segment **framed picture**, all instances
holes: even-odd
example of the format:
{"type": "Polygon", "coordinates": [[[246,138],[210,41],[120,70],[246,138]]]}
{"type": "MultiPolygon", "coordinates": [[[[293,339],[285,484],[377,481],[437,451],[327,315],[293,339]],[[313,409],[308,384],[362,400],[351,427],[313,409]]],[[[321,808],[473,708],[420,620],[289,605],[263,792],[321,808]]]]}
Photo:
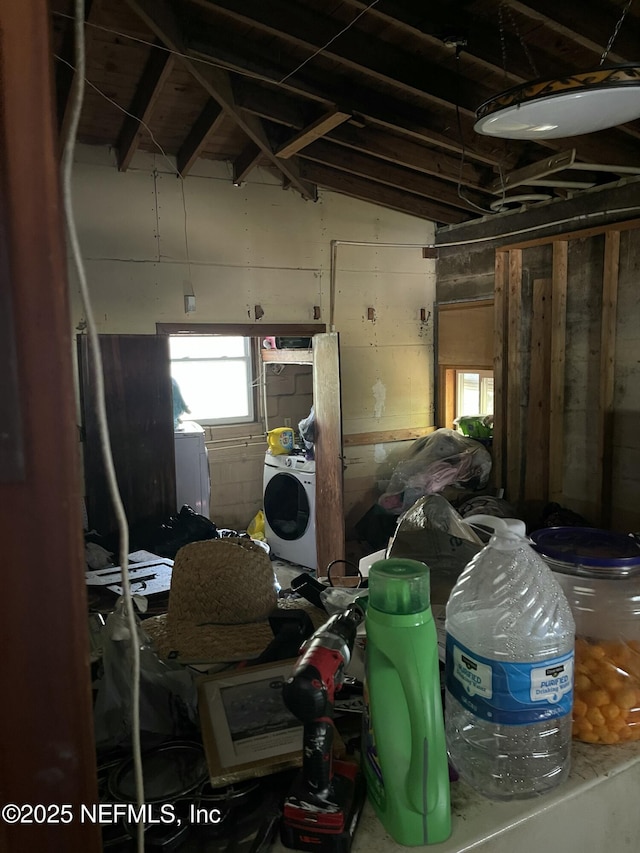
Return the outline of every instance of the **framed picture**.
{"type": "Polygon", "coordinates": [[[253,777],[263,776],[302,764],[303,726],[285,705],[282,696],[282,685],[289,676],[296,660],[288,660],[219,674],[201,679],[198,684],[199,710],[203,739],[212,787],[218,787],[253,777]]]}

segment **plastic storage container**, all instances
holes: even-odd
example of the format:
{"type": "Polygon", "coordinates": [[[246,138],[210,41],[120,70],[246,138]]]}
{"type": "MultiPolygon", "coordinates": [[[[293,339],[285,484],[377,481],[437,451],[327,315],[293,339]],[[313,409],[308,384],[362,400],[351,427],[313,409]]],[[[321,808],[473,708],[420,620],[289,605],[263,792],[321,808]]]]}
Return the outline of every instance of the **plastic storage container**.
{"type": "Polygon", "coordinates": [[[474,515],[464,520],[488,525],[495,531],[488,544],[469,562],[452,591],[446,610],[446,732],[451,761],[462,778],[473,788],[491,799],[525,798],[549,790],[565,779],[570,769],[571,724],[574,645],[574,622],[569,605],[551,570],[524,539],[525,529],[522,521],[474,515]]]}
{"type": "Polygon", "coordinates": [[[530,536],[534,546],[553,570],[564,591],[571,606],[576,624],[575,679],[573,717],[573,736],[584,742],[611,744],[640,739],[640,543],[632,537],[608,531],[588,528],[559,527],[537,531],[530,536]]]}
{"type": "Polygon", "coordinates": [[[279,427],[268,431],[267,438],[268,448],[272,455],[279,455],[292,453],[294,446],[294,434],[292,429],[288,427],[279,427]]]}
{"type": "Polygon", "coordinates": [[[450,836],[451,828],[449,777],[444,730],[436,633],[430,607],[429,570],[423,563],[408,559],[387,559],[373,563],[369,575],[369,596],[366,617],[367,641],[365,663],[366,671],[365,712],[363,722],[363,771],[367,781],[368,795],[381,822],[395,841],[408,847],[441,842],[450,836]]]}

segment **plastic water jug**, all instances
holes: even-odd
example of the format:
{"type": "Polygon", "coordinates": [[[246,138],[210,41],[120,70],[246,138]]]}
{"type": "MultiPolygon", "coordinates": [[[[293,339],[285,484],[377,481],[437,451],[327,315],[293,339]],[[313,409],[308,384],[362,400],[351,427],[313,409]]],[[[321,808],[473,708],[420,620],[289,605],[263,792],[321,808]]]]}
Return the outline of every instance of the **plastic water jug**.
{"type": "Polygon", "coordinates": [[[574,622],[567,599],[550,569],[526,541],[524,523],[514,519],[501,519],[490,516],[473,516],[464,520],[487,525],[495,530],[487,546],[470,561],[451,592],[446,611],[446,735],[451,761],[463,780],[491,799],[525,798],[551,789],[567,777],[570,767],[574,653],[574,622]]]}

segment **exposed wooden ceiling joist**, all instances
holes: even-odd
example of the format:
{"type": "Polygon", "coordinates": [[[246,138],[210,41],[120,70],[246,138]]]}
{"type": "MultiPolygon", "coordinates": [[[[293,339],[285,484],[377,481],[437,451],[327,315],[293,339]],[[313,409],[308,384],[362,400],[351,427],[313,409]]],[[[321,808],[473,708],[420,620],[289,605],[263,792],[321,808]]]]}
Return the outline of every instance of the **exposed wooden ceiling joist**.
{"type": "Polygon", "coordinates": [[[211,97],[207,102],[196,122],[192,127],[177,154],[176,163],[178,172],[182,177],[186,176],[202,152],[209,138],[221,124],[225,114],[218,102],[211,97]]]}
{"type": "MultiPolygon", "coordinates": [[[[476,135],[474,114],[480,100],[536,75],[564,76],[596,66],[625,4],[620,0],[429,0],[380,0],[372,7],[370,0],[268,0],[87,0],[87,78],[94,88],[88,88],[79,129],[79,140],[115,147],[125,168],[137,147],[176,156],[176,169],[184,178],[199,157],[227,160],[232,166],[232,179],[241,184],[258,164],[281,174],[282,184],[310,199],[316,198],[316,185],[443,224],[493,217],[486,213],[494,193],[511,193],[511,185],[542,186],[557,199],[631,178],[640,160],[640,122],[567,140],[515,142],[476,135]],[[165,69],[160,69],[155,38],[171,53],[165,69]],[[558,171],[562,153],[575,148],[574,166],[558,171]],[[124,120],[113,103],[143,120],[151,132],[147,134],[133,118],[124,120]],[[540,172],[540,163],[554,163],[551,174],[540,172]]],[[[62,60],[72,65],[72,0],[50,0],[55,44],[58,111],[62,125],[73,75],[62,60]]],[[[640,11],[630,9],[608,59],[636,61],[635,49],[640,40],[640,11]]]]}
{"type": "Polygon", "coordinates": [[[317,141],[301,151],[301,157],[355,175],[394,187],[455,207],[465,210],[473,209],[474,205],[484,205],[484,212],[490,213],[486,197],[472,190],[466,190],[466,198],[458,194],[456,187],[449,183],[424,175],[416,174],[404,168],[381,161],[377,161],[369,156],[344,149],[324,141],[317,141]]]}
{"type": "Polygon", "coordinates": [[[129,108],[129,115],[125,117],[117,145],[118,167],[120,171],[126,171],[137,148],[140,137],[144,127],[148,125],[152,112],[164,85],[172,71],[174,62],[173,55],[156,47],[152,49],[132,103],[129,108]]]}
{"type": "MultiPolygon", "coordinates": [[[[382,92],[373,85],[366,85],[361,82],[350,84],[347,88],[308,66],[286,81],[281,89],[323,104],[327,108],[340,104],[341,108],[372,123],[460,154],[463,147],[461,140],[473,139],[473,146],[466,147],[469,158],[492,166],[503,161],[508,168],[515,165],[525,148],[524,143],[512,142],[505,146],[504,141],[474,135],[472,118],[465,112],[457,115],[454,107],[443,108],[437,112],[429,109],[428,105],[409,105],[382,92]]],[[[190,51],[193,55],[211,60],[240,75],[255,76],[267,83],[276,84],[284,70],[268,56],[261,54],[259,50],[244,41],[239,44],[212,31],[206,34],[206,42],[199,38],[190,40],[190,51]]],[[[246,93],[243,98],[243,106],[247,109],[249,83],[245,81],[246,93]]],[[[255,104],[253,110],[257,114],[261,108],[255,104]]]]}
{"type": "Polygon", "coordinates": [[[457,74],[453,65],[435,65],[425,54],[418,63],[407,53],[387,43],[384,51],[379,51],[367,36],[355,29],[345,30],[335,41],[336,24],[329,14],[321,14],[284,0],[242,0],[242,4],[234,0],[192,0],[196,5],[225,14],[235,20],[261,29],[266,33],[313,54],[321,55],[323,60],[333,60],[374,80],[389,84],[409,93],[423,97],[441,106],[447,107],[453,102],[457,102],[461,109],[473,115],[478,104],[494,93],[457,74]]]}
{"type": "Polygon", "coordinates": [[[246,180],[249,174],[260,162],[263,156],[262,152],[255,143],[249,142],[240,154],[233,162],[233,184],[239,185],[246,180]]]}
{"type": "MultiPolygon", "coordinates": [[[[504,169],[510,169],[523,160],[528,163],[540,158],[526,154],[527,149],[540,148],[534,143],[498,140],[476,134],[473,129],[475,120],[473,112],[485,97],[496,93],[476,90],[476,98],[458,109],[453,105],[459,97],[453,81],[446,84],[451,102],[444,103],[444,86],[437,97],[423,92],[424,104],[411,106],[376,88],[376,80],[366,83],[360,79],[346,88],[337,85],[311,62],[281,83],[282,91],[289,90],[297,95],[322,101],[326,106],[339,105],[343,109],[394,131],[412,136],[460,154],[464,147],[467,158],[504,169]]],[[[274,51],[254,44],[245,38],[234,38],[220,28],[205,27],[191,28],[190,47],[195,54],[209,59],[240,75],[257,76],[266,82],[278,84],[292,68],[273,61],[274,51]]],[[[579,159],[634,165],[637,160],[638,146],[619,131],[602,131],[597,134],[577,139],[576,144],[579,159]]],[[[549,150],[563,150],[567,145],[561,140],[544,140],[543,146],[549,150]]],[[[442,69],[434,71],[433,78],[438,82],[444,74],[442,69]]],[[[429,85],[431,90],[442,85],[437,82],[429,85]]],[[[217,3],[207,2],[212,9],[217,3]]]]}
{"type": "Polygon", "coordinates": [[[328,134],[327,139],[345,147],[400,165],[456,183],[461,179],[465,185],[478,189],[487,185],[492,172],[473,163],[461,163],[460,159],[441,150],[426,147],[410,139],[398,137],[372,127],[364,129],[348,126],[344,126],[328,134]]]}
{"type": "Polygon", "coordinates": [[[301,164],[301,172],[309,180],[320,186],[361,200],[380,205],[420,218],[451,224],[463,222],[468,218],[464,212],[412,194],[381,184],[375,185],[366,179],[316,163],[309,162],[301,164]]]}
{"type": "Polygon", "coordinates": [[[268,158],[288,179],[295,188],[307,199],[315,198],[315,190],[301,179],[294,164],[279,160],[274,154],[258,119],[254,117],[244,117],[234,103],[232,88],[227,73],[211,67],[198,66],[190,59],[186,58],[186,52],[183,39],[171,8],[165,0],[125,0],[128,4],[141,18],[164,44],[180,56],[180,61],[189,72],[222,107],[228,113],[233,117],[237,124],[268,158]]]}
{"type": "MultiPolygon", "coordinates": [[[[510,0],[509,7],[541,23],[549,30],[565,37],[595,54],[592,68],[597,66],[601,56],[621,16],[622,7],[611,4],[595,3],[588,0],[531,0],[525,3],[518,0],[510,0]]],[[[640,28],[632,18],[628,16],[617,35],[608,57],[610,63],[622,63],[637,60],[638,46],[640,42],[640,28]]]]}
{"type": "Polygon", "coordinates": [[[331,110],[290,138],[287,142],[280,146],[276,152],[278,157],[286,159],[299,152],[315,140],[321,138],[332,130],[345,122],[350,118],[350,114],[336,110],[331,110]]]}

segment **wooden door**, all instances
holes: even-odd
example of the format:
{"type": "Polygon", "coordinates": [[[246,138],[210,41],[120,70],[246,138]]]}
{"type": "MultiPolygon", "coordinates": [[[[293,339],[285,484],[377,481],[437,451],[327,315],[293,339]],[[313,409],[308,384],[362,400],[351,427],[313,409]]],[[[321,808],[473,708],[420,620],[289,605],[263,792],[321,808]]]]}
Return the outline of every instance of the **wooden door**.
{"type": "MultiPolygon", "coordinates": [[[[168,337],[161,335],[100,335],[106,404],[112,451],[119,488],[130,528],[135,529],[138,525],[164,522],[176,510],[175,458],[168,337]]],[[[96,416],[92,362],[86,336],[78,336],[78,356],[83,423],[85,484],[87,512],[89,527],[108,537],[116,531],[116,523],[107,487],[96,416]]]]}
{"type": "MultiPolygon", "coordinates": [[[[339,340],[337,332],[313,335],[313,392],[315,419],[316,493],[316,535],[318,576],[326,575],[329,563],[335,560],[345,560],[345,536],[343,482],[343,469],[339,340]]],[[[336,566],[335,576],[344,575],[343,564],[336,566]]]]}

